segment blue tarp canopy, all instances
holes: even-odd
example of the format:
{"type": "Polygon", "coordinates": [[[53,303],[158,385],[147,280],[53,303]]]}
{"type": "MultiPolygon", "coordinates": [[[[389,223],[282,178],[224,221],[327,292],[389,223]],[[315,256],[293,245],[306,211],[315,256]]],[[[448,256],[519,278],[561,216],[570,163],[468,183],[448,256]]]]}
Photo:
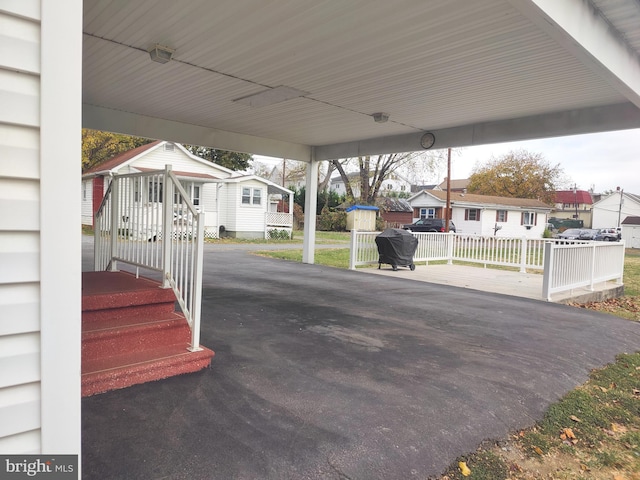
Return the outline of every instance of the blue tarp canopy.
{"type": "Polygon", "coordinates": [[[355,210],[375,210],[375,211],[379,210],[379,208],[375,206],[363,205],[354,205],[352,206],[347,208],[345,212],[349,212],[355,210]]]}

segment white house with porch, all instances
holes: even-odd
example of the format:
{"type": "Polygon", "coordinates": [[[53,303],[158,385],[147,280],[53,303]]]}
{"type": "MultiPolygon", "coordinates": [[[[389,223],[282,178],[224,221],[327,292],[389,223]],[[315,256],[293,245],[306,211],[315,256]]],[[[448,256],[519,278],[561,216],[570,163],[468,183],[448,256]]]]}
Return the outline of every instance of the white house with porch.
{"type": "MultiPolygon", "coordinates": [[[[80,454],[81,445],[82,244],[77,222],[81,216],[80,132],[82,127],[307,162],[305,214],[314,218],[319,162],[336,158],[477,145],[547,137],[640,128],[640,24],[629,20],[637,16],[637,0],[480,0],[443,3],[407,0],[400,9],[395,2],[327,2],[278,0],[245,2],[174,2],[170,7],[155,0],[110,3],[100,0],[4,0],[0,4],[0,306],[0,451],[7,453],[80,454]],[[296,18],[295,29],[264,19],[296,18]],[[377,123],[375,112],[389,112],[385,123],[377,123]]],[[[304,222],[303,263],[314,264],[315,222],[304,222]]]]}
{"type": "MultiPolygon", "coordinates": [[[[537,238],[542,237],[551,207],[538,200],[469,194],[460,192],[451,192],[450,196],[451,208],[451,218],[455,225],[457,232],[471,235],[537,238]]],[[[414,211],[413,221],[423,218],[445,218],[447,192],[435,190],[424,190],[415,194],[408,200],[414,211]]]]}
{"type": "MultiPolygon", "coordinates": [[[[171,165],[173,173],[179,178],[183,187],[190,196],[189,200],[205,215],[204,234],[206,238],[217,238],[221,235],[242,238],[267,238],[271,230],[284,230],[290,234],[293,223],[292,210],[293,192],[261,177],[241,174],[193,155],[180,144],[166,141],[156,141],[120,154],[86,171],[82,178],[82,225],[93,225],[93,216],[98,210],[111,179],[115,175],[149,172],[153,170],[163,170],[166,165],[171,165]],[[285,211],[278,212],[278,206],[285,211]]],[[[131,210],[136,208],[139,201],[156,206],[162,201],[162,183],[150,184],[137,182],[135,186],[134,201],[130,206],[131,210]]],[[[138,217],[131,212],[125,214],[129,222],[138,217]]],[[[155,236],[157,232],[151,232],[150,237],[155,236]]]]}

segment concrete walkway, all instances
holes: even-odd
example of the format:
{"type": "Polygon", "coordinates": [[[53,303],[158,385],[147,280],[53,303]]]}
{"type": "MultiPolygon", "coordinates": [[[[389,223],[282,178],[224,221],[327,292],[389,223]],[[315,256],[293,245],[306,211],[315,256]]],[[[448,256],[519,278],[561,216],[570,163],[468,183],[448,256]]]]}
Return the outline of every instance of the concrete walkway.
{"type": "MultiPolygon", "coordinates": [[[[432,265],[416,265],[415,272],[403,267],[398,267],[398,271],[393,271],[391,266],[383,264],[381,269],[373,268],[363,268],[357,270],[366,273],[408,279],[431,283],[467,288],[482,291],[527,298],[535,300],[546,301],[542,294],[543,277],[541,273],[523,273],[479,266],[447,265],[440,264],[432,265]]],[[[580,288],[569,291],[553,294],[551,300],[556,303],[564,303],[571,302],[584,303],[612,297],[621,286],[613,282],[595,284],[593,292],[586,288],[580,288]]]]}

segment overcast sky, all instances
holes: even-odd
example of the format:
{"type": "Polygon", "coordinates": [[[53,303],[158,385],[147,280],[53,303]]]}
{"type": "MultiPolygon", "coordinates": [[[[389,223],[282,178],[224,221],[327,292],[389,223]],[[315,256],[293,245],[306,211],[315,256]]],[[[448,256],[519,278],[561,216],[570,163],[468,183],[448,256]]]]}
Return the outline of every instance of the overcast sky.
{"type": "Polygon", "coordinates": [[[622,131],[517,142],[471,147],[463,149],[459,156],[454,156],[452,162],[452,178],[467,178],[476,163],[483,164],[493,155],[498,157],[512,150],[523,149],[530,152],[539,153],[552,165],[560,164],[569,180],[576,183],[579,189],[589,190],[593,185],[596,193],[615,189],[619,186],[627,192],[640,195],[640,129],[622,131]]]}
{"type": "MultiPolygon", "coordinates": [[[[540,153],[551,165],[560,164],[569,182],[577,184],[578,189],[588,190],[593,186],[596,193],[622,188],[626,192],[640,195],[640,129],[593,134],[559,137],[546,139],[468,147],[460,150],[452,159],[452,179],[467,178],[476,164],[482,165],[493,156],[499,157],[513,150],[523,149],[533,153],[540,153]]],[[[271,163],[281,161],[255,155],[254,159],[271,163]]],[[[434,182],[443,180],[446,175],[446,165],[438,178],[434,182]]]]}

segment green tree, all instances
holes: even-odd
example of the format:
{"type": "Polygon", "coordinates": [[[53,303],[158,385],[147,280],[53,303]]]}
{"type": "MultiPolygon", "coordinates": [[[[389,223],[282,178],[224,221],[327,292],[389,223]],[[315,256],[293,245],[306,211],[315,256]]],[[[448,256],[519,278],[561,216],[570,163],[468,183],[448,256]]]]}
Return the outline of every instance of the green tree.
{"type": "Polygon", "coordinates": [[[541,154],[520,150],[512,151],[507,154],[497,158],[493,157],[483,166],[475,166],[469,179],[468,192],[477,194],[517,198],[538,199],[549,204],[554,204],[555,192],[564,181],[564,173],[559,164],[553,166],[546,161],[541,154]]]}
{"type": "Polygon", "coordinates": [[[82,129],[82,170],[85,171],[94,166],[104,162],[118,154],[149,143],[153,141],[149,139],[119,134],[88,129],[82,129]]]}
{"type": "Polygon", "coordinates": [[[187,150],[198,157],[208,160],[214,163],[235,171],[242,171],[249,168],[253,159],[252,155],[243,153],[235,152],[193,145],[184,145],[187,150]]]}

